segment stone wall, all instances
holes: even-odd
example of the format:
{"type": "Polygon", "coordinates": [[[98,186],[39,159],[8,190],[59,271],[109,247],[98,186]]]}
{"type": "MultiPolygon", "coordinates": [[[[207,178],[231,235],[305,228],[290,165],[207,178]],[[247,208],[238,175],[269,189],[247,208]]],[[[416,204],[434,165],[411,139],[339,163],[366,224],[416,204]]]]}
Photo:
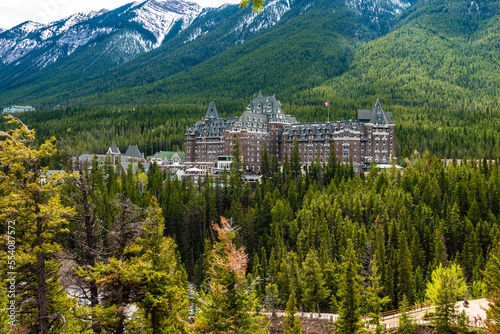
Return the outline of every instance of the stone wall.
{"type": "MultiPolygon", "coordinates": [[[[334,332],[334,323],[323,319],[309,318],[301,318],[300,320],[303,327],[302,332],[304,334],[325,334],[334,332]]],[[[284,318],[280,317],[274,317],[272,318],[267,318],[267,321],[270,321],[269,334],[283,334],[282,322],[284,318]]]]}

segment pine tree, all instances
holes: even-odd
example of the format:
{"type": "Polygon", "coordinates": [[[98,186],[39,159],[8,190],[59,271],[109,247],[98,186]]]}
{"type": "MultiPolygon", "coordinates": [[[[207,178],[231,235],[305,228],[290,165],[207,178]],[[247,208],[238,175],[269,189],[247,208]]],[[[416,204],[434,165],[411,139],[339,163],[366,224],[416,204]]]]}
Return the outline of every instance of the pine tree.
{"type": "Polygon", "coordinates": [[[265,333],[266,329],[262,327],[262,317],[256,314],[257,302],[254,294],[246,282],[247,255],[242,247],[237,249],[233,241],[237,238],[237,233],[228,220],[221,217],[221,225],[213,223],[213,229],[217,232],[219,240],[213,246],[209,259],[208,285],[207,290],[200,297],[200,311],[195,320],[195,328],[200,333],[229,333],[233,334],[240,333],[265,333]]]}
{"type": "Polygon", "coordinates": [[[102,298],[98,306],[92,309],[97,318],[93,322],[97,322],[103,331],[112,331],[117,334],[121,334],[127,331],[134,330],[134,324],[127,319],[127,308],[132,304],[138,301],[136,292],[140,290],[141,286],[130,273],[130,263],[133,263],[136,257],[129,249],[141,235],[148,211],[140,208],[122,195],[118,194],[113,200],[112,206],[120,209],[115,218],[111,223],[108,249],[109,258],[98,263],[93,267],[78,268],[76,274],[90,284],[96,284],[102,293],[102,298]]]}
{"type": "Polygon", "coordinates": [[[441,333],[451,333],[452,321],[456,321],[457,317],[456,299],[453,292],[453,282],[451,277],[445,272],[442,278],[443,278],[441,286],[437,296],[434,321],[437,330],[441,333]]]}
{"type": "Polygon", "coordinates": [[[161,170],[155,161],[150,167],[148,174],[147,188],[151,195],[154,196],[158,199],[159,199],[163,188],[163,175],[161,170]]]}
{"type": "Polygon", "coordinates": [[[308,253],[302,267],[302,271],[304,288],[304,304],[311,309],[315,307],[319,315],[320,312],[320,302],[326,301],[329,295],[323,273],[318,260],[317,252],[312,248],[308,253]]]}
{"type": "Polygon", "coordinates": [[[244,171],[244,167],[243,165],[241,149],[239,137],[237,137],[235,141],[234,145],[231,151],[231,160],[229,182],[231,192],[230,196],[237,197],[241,195],[243,183],[242,185],[242,179],[244,171]]]}
{"type": "Polygon", "coordinates": [[[283,321],[283,328],[284,334],[302,334],[302,326],[299,317],[296,315],[297,313],[296,301],[294,292],[292,292],[289,297],[288,301],[286,305],[286,313],[287,315],[283,321]]]}
{"type": "Polygon", "coordinates": [[[490,333],[496,334],[500,333],[500,244],[496,244],[493,249],[488,260],[484,274],[484,280],[487,286],[489,307],[487,311],[487,319],[486,324],[490,333]]]}
{"type": "Polygon", "coordinates": [[[400,234],[398,240],[398,264],[399,268],[397,272],[398,274],[398,281],[397,285],[398,295],[397,293],[398,303],[402,299],[404,294],[407,298],[409,303],[412,304],[415,302],[415,295],[413,283],[413,270],[411,256],[408,246],[407,241],[406,233],[403,229],[400,234]]]}
{"type": "Polygon", "coordinates": [[[452,325],[457,319],[458,315],[457,313],[456,302],[458,298],[463,298],[465,292],[467,288],[465,281],[462,276],[462,270],[459,265],[452,263],[449,267],[445,268],[441,265],[433,271],[431,281],[428,283],[427,288],[426,297],[435,304],[435,316],[434,320],[436,327],[440,332],[445,333],[451,332],[452,325]]]}
{"type": "Polygon", "coordinates": [[[278,286],[275,282],[274,284],[272,277],[270,279],[270,283],[266,285],[265,290],[265,296],[264,300],[266,305],[267,310],[271,311],[272,316],[276,316],[276,305],[280,302],[278,286]]]}
{"type": "Polygon", "coordinates": [[[369,278],[370,284],[367,288],[367,303],[370,309],[370,313],[371,319],[369,323],[375,325],[376,325],[376,332],[377,334],[381,333],[384,327],[380,325],[381,312],[384,305],[390,302],[390,298],[386,296],[382,298],[381,296],[383,288],[381,284],[381,275],[379,274],[377,257],[375,256],[372,261],[371,274],[369,278]]]}
{"type": "Polygon", "coordinates": [[[352,334],[357,332],[361,327],[361,315],[360,311],[361,301],[361,292],[360,279],[358,271],[358,262],[351,239],[347,240],[348,245],[345,253],[345,257],[340,287],[340,299],[339,317],[335,325],[339,334],[352,334]]]}
{"type": "Polygon", "coordinates": [[[60,179],[56,176],[51,177],[47,175],[47,168],[42,167],[42,162],[56,153],[53,137],[41,144],[37,150],[35,146],[35,131],[29,129],[19,120],[11,116],[6,117],[15,128],[6,132],[0,131],[0,162],[0,187],[2,194],[0,198],[0,216],[8,233],[8,243],[15,246],[15,251],[8,253],[6,248],[0,252],[0,259],[7,259],[7,256],[15,256],[15,263],[6,264],[1,273],[16,272],[16,306],[18,318],[17,329],[46,334],[50,331],[63,331],[68,310],[71,306],[64,289],[59,280],[59,264],[54,255],[62,249],[56,241],[56,234],[65,230],[67,222],[66,218],[72,215],[72,210],[62,205],[60,199],[60,179]]]}
{"type": "Polygon", "coordinates": [[[267,148],[267,145],[264,143],[262,146],[262,162],[261,166],[262,184],[265,184],[268,179],[272,176],[271,172],[271,168],[270,161],[267,148]]]}
{"type": "Polygon", "coordinates": [[[294,180],[296,180],[298,176],[302,174],[301,171],[300,156],[299,149],[299,145],[297,139],[295,138],[292,144],[292,149],[290,165],[292,173],[294,180]]]}
{"type": "Polygon", "coordinates": [[[125,279],[129,279],[137,288],[135,300],[139,307],[144,310],[147,326],[153,334],[168,333],[188,333],[186,322],[188,309],[187,290],[187,276],[180,262],[180,258],[176,250],[175,242],[171,239],[163,236],[164,226],[162,212],[153,196],[148,212],[146,222],[143,227],[142,236],[129,248],[128,252],[138,253],[139,257],[132,258],[124,269],[123,275],[125,279]]]}
{"type": "Polygon", "coordinates": [[[403,298],[400,303],[401,305],[401,314],[399,318],[399,328],[402,334],[415,334],[416,332],[416,324],[409,311],[409,305],[406,296],[403,296],[403,298]]]}

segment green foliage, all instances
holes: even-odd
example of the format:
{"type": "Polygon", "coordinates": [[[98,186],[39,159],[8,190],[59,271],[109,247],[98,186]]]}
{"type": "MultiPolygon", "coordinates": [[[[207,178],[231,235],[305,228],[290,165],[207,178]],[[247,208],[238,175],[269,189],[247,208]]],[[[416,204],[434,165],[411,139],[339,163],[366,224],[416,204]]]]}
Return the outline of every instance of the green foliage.
{"type": "Polygon", "coordinates": [[[65,293],[59,278],[59,269],[60,263],[55,256],[62,248],[57,239],[57,235],[64,235],[67,231],[67,218],[73,214],[72,209],[63,205],[60,199],[60,175],[48,178],[47,169],[43,167],[43,160],[55,154],[56,150],[53,138],[42,143],[39,148],[35,148],[35,131],[27,128],[20,120],[8,115],[6,120],[15,127],[8,132],[0,131],[0,163],[2,167],[0,171],[0,202],[2,226],[6,236],[5,245],[0,252],[2,271],[2,285],[10,287],[8,279],[14,279],[15,294],[8,300],[15,303],[16,314],[15,325],[20,331],[33,330],[42,334],[48,334],[50,330],[60,333],[66,332],[66,320],[73,322],[71,311],[75,307],[65,293]]]}
{"type": "Polygon", "coordinates": [[[368,322],[376,326],[375,331],[378,334],[380,334],[384,328],[384,326],[380,324],[381,312],[384,305],[390,302],[389,296],[381,297],[381,295],[383,288],[381,284],[381,276],[379,273],[377,257],[375,256],[372,261],[371,270],[371,274],[369,278],[370,284],[366,289],[367,297],[367,304],[370,310],[369,314],[372,319],[368,322]]]}
{"type": "MultiPolygon", "coordinates": [[[[264,1],[262,0],[253,0],[252,2],[253,4],[252,9],[257,12],[261,11],[264,4],[264,1]]],[[[250,4],[250,0],[243,0],[240,2],[240,6],[244,6],[245,7],[249,5],[250,4]]]]}
{"type": "Polygon", "coordinates": [[[304,304],[312,309],[316,308],[319,315],[321,309],[319,308],[320,302],[328,300],[329,292],[326,287],[326,283],[317,256],[316,251],[311,250],[307,255],[302,268],[303,279],[302,279],[304,286],[304,304]]]}
{"type": "Polygon", "coordinates": [[[497,243],[493,248],[491,255],[486,267],[484,280],[488,290],[489,309],[487,311],[487,319],[486,324],[490,333],[500,333],[500,285],[500,244],[497,243]]]}
{"type": "Polygon", "coordinates": [[[412,304],[415,302],[415,293],[413,283],[413,272],[411,258],[407,242],[406,232],[403,230],[398,237],[398,269],[397,267],[398,283],[397,287],[398,293],[398,301],[402,300],[405,295],[409,303],[412,304]]]}
{"type": "Polygon", "coordinates": [[[458,318],[456,302],[458,297],[462,298],[467,288],[463,278],[461,267],[455,264],[451,264],[448,268],[443,268],[441,265],[432,272],[432,281],[428,283],[427,298],[435,304],[435,312],[433,322],[435,323],[436,329],[442,333],[451,333],[452,331],[453,324],[458,318]]]}
{"type": "Polygon", "coordinates": [[[469,317],[465,311],[466,310],[462,310],[462,311],[458,316],[457,320],[457,324],[456,328],[459,333],[467,333],[469,332],[468,328],[469,322],[469,317]]]}
{"type": "Polygon", "coordinates": [[[361,295],[360,293],[361,289],[356,254],[351,240],[347,240],[347,248],[345,254],[345,260],[341,280],[339,317],[335,324],[336,325],[336,329],[340,334],[357,333],[361,328],[361,295]]]}
{"type": "MultiPolygon", "coordinates": [[[[160,331],[166,327],[183,333],[187,321],[186,284],[188,279],[205,289],[200,293],[202,315],[197,315],[196,326],[207,332],[224,327],[229,314],[241,314],[238,319],[229,318],[235,327],[261,329],[263,324],[256,311],[263,296],[270,309],[281,306],[294,294],[296,307],[302,311],[306,308],[321,309],[332,308],[342,315],[338,323],[339,331],[351,333],[360,329],[360,312],[371,312],[374,320],[381,311],[397,308],[411,294],[416,302],[423,300],[427,293],[445,301],[440,292],[456,289],[451,298],[463,298],[464,284],[469,284],[472,295],[485,289],[481,283],[483,273],[491,276],[485,282],[489,291],[495,287],[495,259],[500,209],[500,160],[443,161],[427,152],[422,155],[414,153],[403,171],[373,169],[364,177],[352,175],[349,166],[335,164],[323,165],[319,163],[294,176],[289,158],[280,169],[276,161],[270,161],[268,179],[252,188],[241,182],[240,195],[234,198],[227,173],[207,180],[203,185],[167,177],[153,166],[147,176],[141,171],[118,176],[111,161],[100,165],[94,160],[91,170],[69,180],[88,182],[89,201],[80,200],[82,193],[73,186],[55,190],[65,200],[59,204],[53,199],[51,208],[67,205],[75,206],[76,215],[52,230],[50,252],[61,249],[76,256],[81,276],[89,283],[95,282],[103,292],[98,305],[79,307],[63,293],[52,301],[56,312],[63,313],[68,325],[60,331],[81,331],[97,329],[103,331],[160,331]],[[80,206],[88,203],[96,230],[89,234],[95,238],[98,264],[84,258],[86,243],[77,240],[84,234],[85,210],[80,206]],[[223,214],[233,219],[230,243],[218,240],[210,226],[217,223],[223,214]],[[439,272],[452,271],[460,288],[437,289],[435,284],[444,284],[439,272]],[[129,319],[124,311],[136,304],[137,312],[129,319]],[[78,317],[92,318],[92,322],[81,322],[78,317]],[[244,268],[230,265],[245,262],[244,268]],[[158,197],[158,207],[150,200],[158,197]],[[364,273],[364,289],[359,273],[364,273]],[[434,280],[427,288],[428,276],[434,280]]],[[[5,179],[14,180],[17,175],[10,173],[6,163],[0,167],[5,179]]],[[[3,183],[0,193],[2,200],[12,193],[10,184],[3,183]]],[[[452,309],[443,309],[443,319],[455,317],[452,309]]],[[[46,264],[55,270],[56,260],[52,256],[46,264]]],[[[12,207],[6,206],[5,214],[16,213],[12,207]]],[[[6,160],[19,154],[11,150],[6,160]]],[[[36,304],[22,305],[35,311],[36,304]]],[[[6,233],[6,226],[0,225],[0,233],[6,233]]],[[[48,283],[60,286],[54,279],[48,283]]]]}
{"type": "Polygon", "coordinates": [[[443,292],[445,286],[451,290],[449,299],[450,297],[455,301],[460,299],[464,299],[467,288],[466,282],[464,280],[461,266],[455,263],[451,263],[448,268],[441,265],[432,272],[431,280],[427,283],[426,298],[434,304],[438,304],[441,297],[440,296],[443,292]]]}
{"type": "Polygon", "coordinates": [[[286,307],[286,313],[287,315],[283,321],[283,334],[302,334],[302,326],[299,317],[296,315],[297,313],[296,301],[294,292],[292,292],[287,302],[286,307]]]}
{"type": "Polygon", "coordinates": [[[411,314],[409,310],[409,304],[407,299],[406,296],[403,296],[400,309],[401,310],[401,314],[399,318],[399,328],[402,334],[415,334],[416,332],[416,323],[411,314]]]}
{"type": "Polygon", "coordinates": [[[186,322],[187,314],[187,281],[184,269],[179,261],[175,243],[172,239],[163,236],[164,226],[162,212],[153,196],[150,206],[147,220],[143,228],[143,237],[139,238],[129,250],[143,255],[134,259],[124,275],[132,281],[138,288],[137,304],[143,309],[147,322],[147,326],[153,334],[170,332],[181,333],[188,333],[186,322]]]}

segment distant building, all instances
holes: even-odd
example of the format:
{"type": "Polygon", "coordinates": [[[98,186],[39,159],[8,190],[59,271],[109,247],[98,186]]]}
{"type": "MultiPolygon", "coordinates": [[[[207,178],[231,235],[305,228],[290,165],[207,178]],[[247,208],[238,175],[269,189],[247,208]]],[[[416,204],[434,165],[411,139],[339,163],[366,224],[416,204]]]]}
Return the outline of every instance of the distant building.
{"type": "Polygon", "coordinates": [[[162,151],[158,152],[153,156],[148,157],[148,159],[151,163],[155,162],[160,166],[179,166],[183,164],[185,160],[185,156],[184,152],[165,151],[162,151]]]}
{"type": "Polygon", "coordinates": [[[121,153],[115,142],[114,141],[110,147],[109,147],[107,152],[106,154],[111,156],[114,164],[116,162],[116,158],[121,156],[121,153]]]}
{"type": "Polygon", "coordinates": [[[3,110],[3,114],[12,114],[20,112],[32,111],[36,111],[36,109],[30,106],[10,106],[12,107],[4,108],[3,110]]]}
{"type": "Polygon", "coordinates": [[[145,161],[143,152],[141,153],[137,145],[129,145],[128,149],[126,151],[122,156],[122,161],[130,162],[134,161],[138,162],[139,161],[143,162],[145,161]]]}
{"type": "Polygon", "coordinates": [[[263,145],[266,145],[269,156],[276,156],[281,163],[286,156],[290,157],[294,140],[297,140],[302,165],[308,165],[318,160],[323,163],[327,162],[330,154],[334,154],[340,163],[353,163],[355,171],[359,172],[373,160],[381,164],[389,163],[396,157],[395,142],[395,125],[392,120],[392,113],[384,111],[378,99],[373,108],[368,110],[357,110],[357,120],[314,123],[298,123],[294,117],[285,114],[281,108],[281,103],[273,96],[264,97],[260,93],[246,108],[240,118],[221,119],[214,103],[210,103],[204,118],[188,129],[185,136],[186,148],[186,164],[193,163],[209,162],[219,165],[228,160],[237,137],[239,138],[245,170],[249,172],[260,172],[263,145]]]}

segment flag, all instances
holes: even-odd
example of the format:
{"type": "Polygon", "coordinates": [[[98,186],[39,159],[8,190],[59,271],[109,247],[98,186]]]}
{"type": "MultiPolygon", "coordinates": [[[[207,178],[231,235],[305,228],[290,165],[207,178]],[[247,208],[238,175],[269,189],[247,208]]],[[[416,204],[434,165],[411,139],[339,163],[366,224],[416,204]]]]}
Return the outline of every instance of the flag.
{"type": "Polygon", "coordinates": [[[325,102],[324,104],[325,106],[329,106],[329,102],[325,102]]]}

